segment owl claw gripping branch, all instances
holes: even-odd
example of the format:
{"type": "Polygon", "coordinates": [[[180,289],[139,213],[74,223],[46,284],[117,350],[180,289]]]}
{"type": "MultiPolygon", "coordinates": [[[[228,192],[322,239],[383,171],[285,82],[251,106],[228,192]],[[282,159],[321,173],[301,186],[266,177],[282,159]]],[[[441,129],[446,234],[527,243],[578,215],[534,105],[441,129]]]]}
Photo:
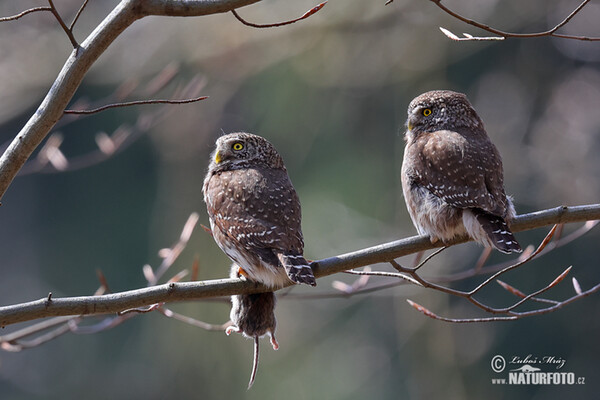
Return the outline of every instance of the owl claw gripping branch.
{"type": "Polygon", "coordinates": [[[410,103],[408,110],[407,130],[405,137],[407,143],[402,168],[402,186],[407,207],[412,220],[420,234],[430,236],[433,243],[438,240],[447,241],[455,237],[467,234],[476,241],[487,247],[493,247],[504,253],[521,252],[521,248],[507,225],[515,215],[512,199],[504,193],[502,161],[500,155],[484,129],[483,123],[463,93],[441,90],[424,93],[410,103]]]}

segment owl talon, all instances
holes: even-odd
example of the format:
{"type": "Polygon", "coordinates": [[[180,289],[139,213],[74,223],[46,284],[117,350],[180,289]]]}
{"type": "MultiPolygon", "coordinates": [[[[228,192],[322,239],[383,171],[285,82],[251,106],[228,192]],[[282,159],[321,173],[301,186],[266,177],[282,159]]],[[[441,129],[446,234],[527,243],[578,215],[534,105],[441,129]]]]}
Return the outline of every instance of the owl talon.
{"type": "Polygon", "coordinates": [[[249,275],[245,270],[238,266],[238,276],[242,276],[247,279],[250,279],[249,275]]]}

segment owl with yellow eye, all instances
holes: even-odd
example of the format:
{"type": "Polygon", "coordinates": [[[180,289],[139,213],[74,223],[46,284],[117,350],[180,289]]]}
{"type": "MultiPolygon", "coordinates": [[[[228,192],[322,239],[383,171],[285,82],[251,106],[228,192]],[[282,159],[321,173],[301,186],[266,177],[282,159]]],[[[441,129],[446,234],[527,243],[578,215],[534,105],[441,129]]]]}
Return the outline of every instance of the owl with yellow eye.
{"type": "Polygon", "coordinates": [[[516,216],[512,200],[505,192],[501,156],[487,135],[482,121],[464,94],[446,90],[437,90],[424,93],[412,100],[408,108],[407,130],[405,135],[406,145],[401,175],[404,196],[411,219],[420,234],[430,236],[432,242],[450,240],[455,237],[467,235],[483,245],[506,253],[521,252],[521,248],[509,228],[509,223],[516,216]]]}
{"type": "Polygon", "coordinates": [[[240,267],[240,274],[255,282],[259,282],[274,288],[280,288],[292,283],[302,283],[315,286],[316,282],[311,268],[303,255],[304,242],[301,227],[301,212],[299,199],[290,180],[282,158],[273,145],[262,137],[247,133],[233,133],[219,137],[203,186],[203,191],[214,239],[222,250],[240,267]]]}

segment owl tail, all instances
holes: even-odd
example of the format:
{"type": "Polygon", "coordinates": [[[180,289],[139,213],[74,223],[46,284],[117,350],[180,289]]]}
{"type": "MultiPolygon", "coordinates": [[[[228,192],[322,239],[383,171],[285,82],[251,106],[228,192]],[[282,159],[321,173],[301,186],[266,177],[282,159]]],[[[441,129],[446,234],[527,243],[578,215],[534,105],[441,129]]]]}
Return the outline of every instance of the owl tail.
{"type": "Polygon", "coordinates": [[[479,209],[473,209],[471,210],[492,244],[498,251],[509,254],[513,252],[521,253],[522,250],[519,244],[503,218],[491,214],[479,209]]]}
{"type": "Polygon", "coordinates": [[[285,269],[289,278],[295,283],[304,283],[312,286],[316,286],[316,281],[311,268],[305,258],[301,255],[295,255],[278,253],[277,256],[281,264],[285,269]]]}

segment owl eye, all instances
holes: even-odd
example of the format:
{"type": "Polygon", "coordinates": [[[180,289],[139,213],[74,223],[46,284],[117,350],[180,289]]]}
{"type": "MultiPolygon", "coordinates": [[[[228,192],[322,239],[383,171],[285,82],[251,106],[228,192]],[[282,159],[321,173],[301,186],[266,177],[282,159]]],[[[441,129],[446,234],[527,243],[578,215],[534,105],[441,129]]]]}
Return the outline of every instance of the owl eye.
{"type": "Polygon", "coordinates": [[[432,111],[431,109],[427,108],[422,111],[423,116],[427,117],[427,116],[431,115],[432,111]]]}
{"type": "Polygon", "coordinates": [[[237,142],[232,145],[232,149],[235,151],[239,151],[243,149],[244,147],[244,146],[241,142],[237,142]]]}

